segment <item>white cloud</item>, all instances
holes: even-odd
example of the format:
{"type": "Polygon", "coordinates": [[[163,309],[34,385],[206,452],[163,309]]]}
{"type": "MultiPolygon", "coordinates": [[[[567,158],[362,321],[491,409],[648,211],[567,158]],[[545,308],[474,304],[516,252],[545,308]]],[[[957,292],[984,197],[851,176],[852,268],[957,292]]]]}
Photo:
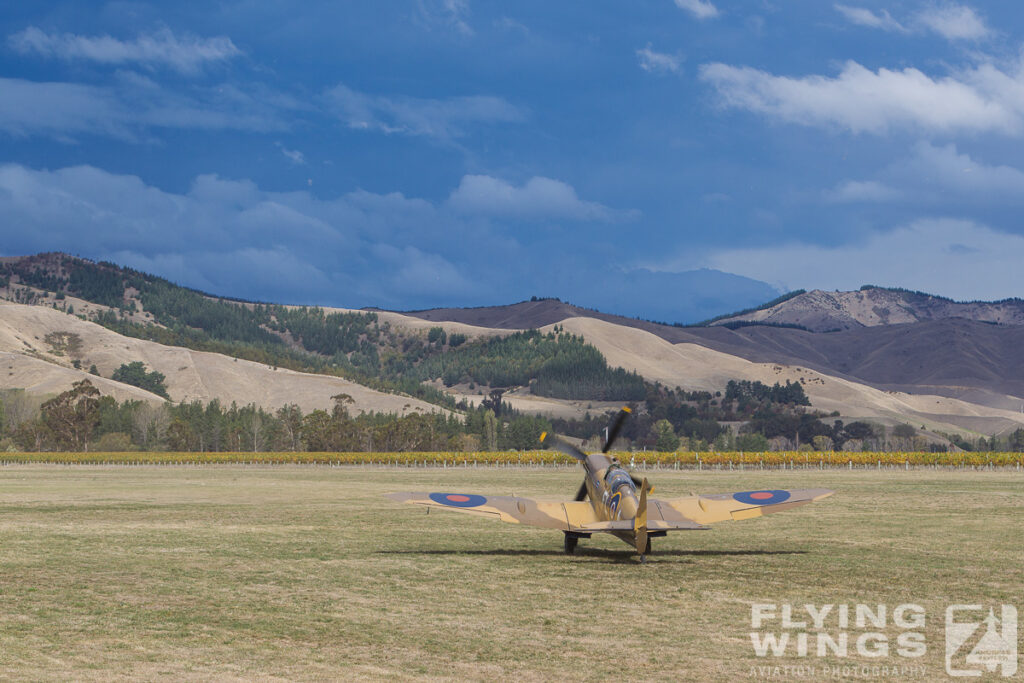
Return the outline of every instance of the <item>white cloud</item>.
{"type": "Polygon", "coordinates": [[[777,76],[757,69],[714,63],[701,66],[700,78],[715,88],[724,105],[761,113],[780,120],[804,125],[842,128],[857,133],[883,134],[894,128],[924,129],[931,132],[986,131],[1017,135],[1024,131],[1024,75],[1018,63],[1013,72],[1002,71],[993,64],[985,64],[949,77],[933,78],[914,68],[872,71],[849,60],[836,77],[814,75],[802,77],[777,76]]]}
{"type": "Polygon", "coordinates": [[[971,221],[950,219],[922,219],[888,232],[875,232],[861,242],[830,247],[797,243],[779,246],[722,250],[710,256],[705,265],[768,282],[788,291],[799,287],[850,290],[867,283],[925,291],[958,299],[998,299],[1018,295],[1024,287],[1024,271],[1019,267],[1024,260],[1024,237],[996,231],[989,227],[971,221]]]}
{"type": "Polygon", "coordinates": [[[664,71],[675,72],[679,70],[682,60],[682,56],[675,54],[659,53],[652,50],[649,42],[645,48],[636,50],[640,66],[644,70],[650,72],[664,71]]]}
{"type": "Polygon", "coordinates": [[[590,220],[605,221],[614,220],[618,213],[598,203],[581,200],[571,186],[561,181],[542,177],[533,177],[519,187],[500,179],[484,175],[466,175],[448,200],[450,206],[461,213],[519,217],[524,218],[590,220]]]}
{"type": "Polygon", "coordinates": [[[475,32],[468,21],[471,10],[469,0],[417,0],[417,5],[422,23],[429,29],[439,28],[452,30],[467,37],[473,36],[475,32]]]}
{"type": "Polygon", "coordinates": [[[461,33],[465,35],[473,35],[474,32],[468,23],[467,19],[470,12],[470,9],[468,0],[443,0],[443,6],[448,16],[449,22],[461,33]]]}
{"type": "MultiPolygon", "coordinates": [[[[171,192],[149,185],[136,176],[112,174],[88,165],[48,171],[10,164],[0,166],[0,241],[6,254],[61,250],[130,264],[207,291],[267,300],[363,305],[439,305],[443,303],[479,304],[522,291],[540,267],[526,255],[519,239],[546,238],[550,225],[529,225],[529,221],[613,220],[631,215],[580,199],[568,184],[538,177],[518,187],[484,176],[467,176],[447,201],[436,203],[395,192],[382,194],[359,190],[324,200],[307,191],[269,192],[246,180],[232,180],[209,175],[198,176],[186,192],[171,192]],[[495,263],[510,263],[504,278],[492,277],[495,263]]],[[[573,252],[583,260],[593,262],[592,251],[573,252]]]]}
{"type": "Polygon", "coordinates": [[[50,135],[67,140],[76,134],[88,132],[110,135],[117,137],[131,137],[127,128],[128,114],[110,90],[87,85],[64,83],[39,83],[17,79],[0,78],[0,130],[18,136],[37,134],[50,135]]]}
{"type": "Polygon", "coordinates": [[[530,35],[530,28],[523,23],[507,16],[503,16],[493,22],[494,27],[508,31],[518,32],[524,35],[530,35]]]}
{"type": "Polygon", "coordinates": [[[99,86],[60,82],[43,83],[18,79],[0,78],[0,130],[17,136],[44,135],[67,141],[80,134],[94,134],[134,141],[146,141],[150,139],[146,131],[151,128],[268,131],[285,129],[284,110],[301,108],[301,104],[257,87],[247,92],[227,84],[217,87],[192,88],[185,92],[173,92],[137,74],[121,73],[113,85],[99,86]]]}
{"type": "Polygon", "coordinates": [[[838,4],[833,6],[839,12],[851,23],[863,26],[885,30],[902,32],[906,30],[903,26],[892,17],[887,10],[880,10],[877,15],[869,9],[838,4]]]}
{"type": "Polygon", "coordinates": [[[886,202],[898,199],[902,196],[899,191],[876,181],[846,181],[825,194],[826,201],[837,203],[876,202],[886,202]]]}
{"type": "Polygon", "coordinates": [[[467,126],[475,124],[520,122],[526,117],[524,111],[499,97],[485,96],[471,96],[435,99],[394,96],[369,95],[340,84],[326,92],[327,106],[352,129],[378,130],[383,132],[425,136],[446,139],[464,135],[467,126]]]}
{"type": "Polygon", "coordinates": [[[981,17],[970,7],[948,3],[929,7],[917,14],[916,21],[921,25],[950,40],[977,40],[987,37],[991,32],[981,17]]]}
{"type": "Polygon", "coordinates": [[[717,17],[720,11],[708,0],[674,0],[677,7],[691,13],[700,20],[717,17]]]}
{"type": "Polygon", "coordinates": [[[972,9],[966,6],[950,3],[932,4],[901,23],[892,17],[888,11],[883,9],[876,12],[866,8],[835,3],[834,7],[849,22],[857,25],[889,31],[905,33],[936,33],[948,40],[979,40],[989,36],[992,32],[981,17],[972,9]]]}
{"type": "Polygon", "coordinates": [[[274,143],[286,158],[294,165],[305,165],[306,161],[304,155],[301,151],[289,149],[279,142],[274,143]]]}
{"type": "Polygon", "coordinates": [[[916,144],[913,154],[909,160],[895,165],[889,172],[890,176],[901,178],[910,185],[918,185],[925,191],[931,191],[947,196],[953,194],[962,199],[966,197],[989,200],[996,196],[1018,203],[1024,200],[1024,172],[1016,168],[1003,165],[994,166],[981,163],[964,154],[958,152],[955,145],[936,146],[926,141],[916,144]]]}
{"type": "Polygon", "coordinates": [[[84,36],[68,33],[60,34],[46,33],[33,25],[8,37],[8,44],[20,54],[32,54],[71,61],[82,60],[115,65],[134,63],[152,66],[157,65],[167,66],[183,73],[195,73],[206,63],[227,60],[243,54],[228,37],[201,38],[194,36],[177,37],[168,28],[149,35],[141,35],[130,41],[119,40],[108,35],[100,36],[84,36]]]}
{"type": "Polygon", "coordinates": [[[989,209],[996,208],[1018,207],[1024,200],[1024,171],[1005,165],[986,165],[957,150],[954,144],[939,146],[923,141],[916,144],[908,157],[892,164],[878,173],[876,179],[845,182],[825,193],[826,201],[841,203],[911,201],[919,204],[956,206],[960,208],[973,204],[980,204],[989,209]]]}

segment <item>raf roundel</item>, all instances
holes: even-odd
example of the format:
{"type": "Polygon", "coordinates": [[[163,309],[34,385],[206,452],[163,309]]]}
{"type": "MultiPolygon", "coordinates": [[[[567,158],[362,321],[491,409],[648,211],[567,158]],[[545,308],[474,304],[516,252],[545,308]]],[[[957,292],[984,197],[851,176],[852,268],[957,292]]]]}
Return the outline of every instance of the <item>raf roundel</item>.
{"type": "Polygon", "coordinates": [[[734,493],[732,497],[736,500],[743,503],[753,505],[771,505],[784,502],[789,499],[791,494],[787,491],[783,490],[762,490],[760,491],[753,491],[734,493]]]}
{"type": "Polygon", "coordinates": [[[430,493],[429,498],[434,502],[445,506],[468,508],[483,505],[487,501],[486,497],[474,494],[440,493],[430,493]]]}

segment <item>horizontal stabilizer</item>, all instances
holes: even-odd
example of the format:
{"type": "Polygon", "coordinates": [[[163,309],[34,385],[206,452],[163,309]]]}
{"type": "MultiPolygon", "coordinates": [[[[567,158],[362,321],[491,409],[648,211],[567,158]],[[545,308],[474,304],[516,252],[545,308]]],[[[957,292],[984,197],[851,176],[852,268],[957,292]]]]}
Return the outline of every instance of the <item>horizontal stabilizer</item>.
{"type": "MultiPolygon", "coordinates": [[[[705,530],[709,527],[689,521],[668,521],[648,519],[646,527],[650,531],[698,530],[705,530]]],[[[614,520],[610,521],[603,521],[584,524],[581,528],[589,532],[634,531],[635,524],[634,520],[614,520]]]]}

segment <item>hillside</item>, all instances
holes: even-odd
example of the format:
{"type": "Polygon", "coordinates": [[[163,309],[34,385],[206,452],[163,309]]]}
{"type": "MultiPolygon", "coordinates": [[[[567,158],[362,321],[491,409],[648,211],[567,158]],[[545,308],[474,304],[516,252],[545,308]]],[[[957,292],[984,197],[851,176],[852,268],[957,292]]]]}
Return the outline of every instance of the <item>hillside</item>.
{"type": "Polygon", "coordinates": [[[813,332],[823,332],[951,319],[955,318],[1006,325],[1024,325],[1024,299],[1011,299],[995,302],[972,302],[962,303],[922,293],[875,287],[866,287],[854,292],[833,292],[814,290],[788,299],[776,305],[743,314],[716,319],[711,325],[732,326],[744,323],[799,326],[813,332]]]}
{"type": "MultiPolygon", "coordinates": [[[[672,344],[690,344],[755,363],[768,363],[805,368],[886,391],[960,398],[988,407],[1019,411],[1024,402],[1024,353],[1024,305],[1019,301],[959,304],[938,297],[874,288],[857,292],[835,293],[808,292],[770,308],[745,315],[760,316],[775,310],[800,310],[800,317],[778,317],[762,321],[770,324],[745,324],[729,328],[721,323],[739,318],[724,318],[706,326],[673,326],[594,313],[555,301],[531,302],[484,309],[438,309],[414,314],[434,320],[450,318],[496,322],[515,320],[525,324],[550,325],[574,318],[598,319],[627,329],[643,330],[672,344]],[[891,302],[886,324],[878,313],[869,311],[864,302],[909,301],[898,316],[891,312],[897,309],[891,302]],[[835,328],[842,318],[845,328],[828,332],[797,329],[794,325],[835,328]],[[861,301],[859,306],[842,307],[836,301],[861,301]]],[[[693,379],[682,386],[698,386],[693,379]]]]}
{"type": "MultiPolygon", "coordinates": [[[[962,304],[920,294],[873,288],[848,293],[796,292],[759,310],[696,327],[674,326],[604,314],[552,299],[481,308],[397,312],[314,308],[233,301],[182,288],[160,278],[110,264],[97,264],[58,253],[0,260],[0,297],[30,305],[7,304],[0,308],[0,348],[11,367],[0,387],[22,386],[42,395],[67,386],[93,363],[106,378],[121,364],[137,360],[166,376],[172,401],[254,402],[269,409],[295,402],[305,410],[328,407],[332,396],[344,392],[355,398],[355,411],[403,412],[479,404],[494,386],[505,390],[507,406],[528,413],[575,419],[651,392],[654,383],[687,391],[721,392],[729,380],[801,383],[816,410],[888,423],[909,422],[939,431],[1005,434],[1024,423],[1024,363],[1019,350],[1024,343],[1024,317],[1018,301],[962,304]],[[74,333],[83,339],[76,359],[44,343],[53,333],[74,333]],[[515,333],[532,329],[542,330],[526,337],[515,333]]],[[[140,390],[104,380],[102,389],[121,398],[159,399],[140,390]]]]}
{"type": "Polygon", "coordinates": [[[742,378],[770,384],[792,381],[801,383],[815,408],[825,411],[839,411],[844,417],[867,418],[883,418],[896,421],[910,420],[939,431],[949,431],[957,428],[989,434],[1010,431],[1024,425],[1024,414],[1016,410],[992,408],[965,401],[932,394],[914,394],[874,388],[868,385],[801,366],[767,362],[757,363],[692,343],[672,343],[646,331],[619,327],[596,319],[574,318],[560,323],[568,329],[582,335],[602,352],[611,364],[635,371],[647,379],[671,386],[679,385],[692,389],[719,390],[731,379],[742,378]]]}
{"type": "Polygon", "coordinates": [[[380,392],[341,378],[297,372],[218,354],[162,345],[154,342],[122,336],[101,326],[46,307],[0,302],[0,361],[6,364],[0,377],[0,388],[23,388],[34,394],[49,395],[68,389],[74,381],[87,377],[103,392],[121,400],[131,398],[157,403],[164,399],[139,389],[107,379],[121,364],[141,360],[149,369],[164,373],[170,398],[176,402],[220,400],[225,405],[255,403],[269,410],[288,404],[297,404],[305,411],[330,407],[332,396],[346,392],[355,400],[353,409],[358,412],[377,411],[403,414],[412,411],[430,412],[438,407],[410,397],[380,392]],[[79,341],[78,350],[70,354],[55,348],[45,340],[53,334],[64,336],[75,335],[79,341]],[[73,366],[75,359],[85,370],[94,364],[101,376],[97,377],[73,366]]]}

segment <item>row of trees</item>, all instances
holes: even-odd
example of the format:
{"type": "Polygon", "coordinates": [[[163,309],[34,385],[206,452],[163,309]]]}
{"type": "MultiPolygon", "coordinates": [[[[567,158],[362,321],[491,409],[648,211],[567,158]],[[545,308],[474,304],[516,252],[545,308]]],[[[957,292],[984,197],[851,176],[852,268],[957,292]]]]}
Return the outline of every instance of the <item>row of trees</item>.
{"type": "MultiPolygon", "coordinates": [[[[108,451],[137,450],[214,451],[426,451],[528,450],[538,448],[540,433],[552,430],[589,439],[588,448],[600,448],[600,431],[609,424],[612,414],[594,414],[576,422],[521,415],[500,402],[467,409],[463,415],[438,413],[405,415],[370,413],[353,416],[348,412],[353,399],[343,394],[335,396],[333,409],[304,412],[296,405],[287,405],[271,412],[255,406],[223,406],[220,402],[152,405],[138,401],[119,402],[100,393],[88,380],[79,381],[68,391],[44,401],[19,390],[0,391],[0,449],[31,450],[108,451]]],[[[721,451],[816,450],[859,450],[900,451],[945,450],[909,424],[888,427],[857,421],[845,424],[837,419],[826,427],[815,414],[765,411],[743,425],[725,425],[708,418],[692,417],[678,426],[666,417],[656,417],[636,404],[633,416],[626,424],[618,447],[624,449],[721,451]]],[[[1005,438],[983,437],[972,441],[950,437],[961,450],[1024,450],[1024,429],[1018,429],[1005,438]]]]}
{"type": "Polygon", "coordinates": [[[22,450],[116,451],[125,450],[222,451],[389,451],[529,450],[538,447],[540,434],[552,428],[544,418],[510,414],[499,420],[492,411],[481,408],[468,411],[462,416],[450,413],[414,413],[404,416],[376,413],[350,414],[351,397],[343,394],[334,397],[334,407],[329,411],[320,409],[305,413],[296,405],[287,405],[271,412],[255,406],[224,406],[219,402],[152,405],[135,400],[120,402],[109,396],[102,396],[88,379],[75,383],[72,389],[42,403],[18,389],[0,394],[0,447],[22,450]]]}

